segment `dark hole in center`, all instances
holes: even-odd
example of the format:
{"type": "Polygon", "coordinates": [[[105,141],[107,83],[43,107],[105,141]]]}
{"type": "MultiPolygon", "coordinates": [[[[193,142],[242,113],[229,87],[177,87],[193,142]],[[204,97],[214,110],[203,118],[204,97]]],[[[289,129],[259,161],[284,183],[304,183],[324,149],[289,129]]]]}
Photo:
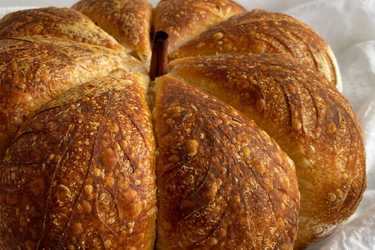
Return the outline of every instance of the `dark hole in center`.
{"type": "Polygon", "coordinates": [[[168,63],[168,33],[167,33],[163,31],[157,31],[154,36],[153,43],[152,51],[152,55],[150,69],[150,74],[151,80],[153,80],[157,77],[162,75],[166,73],[166,67],[168,63]]]}

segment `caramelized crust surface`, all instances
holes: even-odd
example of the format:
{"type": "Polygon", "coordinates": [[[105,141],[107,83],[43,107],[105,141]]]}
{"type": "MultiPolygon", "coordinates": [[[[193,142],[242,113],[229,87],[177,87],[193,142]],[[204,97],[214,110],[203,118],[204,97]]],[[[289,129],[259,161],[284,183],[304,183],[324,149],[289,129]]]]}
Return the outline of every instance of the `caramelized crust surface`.
{"type": "Polygon", "coordinates": [[[364,151],[359,124],[348,102],[334,87],[330,87],[324,78],[307,69],[285,56],[269,55],[226,55],[206,57],[185,58],[172,62],[170,74],[199,87],[232,105],[252,119],[272,137],[278,142],[281,147],[295,161],[301,197],[301,210],[299,222],[299,234],[297,242],[297,248],[304,246],[314,239],[327,235],[334,226],[350,216],[356,208],[361,198],[365,185],[365,164],[364,151]]]}
{"type": "Polygon", "coordinates": [[[341,84],[341,79],[339,70],[334,56],[331,50],[321,37],[309,27],[300,21],[290,16],[279,13],[274,13],[261,10],[255,10],[242,15],[237,15],[211,28],[188,42],[176,51],[171,54],[171,58],[177,58],[189,56],[206,55],[214,55],[220,53],[243,53],[247,54],[276,53],[285,53],[299,60],[300,64],[308,65],[310,68],[322,73],[332,85],[341,84]]]}
{"type": "Polygon", "coordinates": [[[130,52],[139,59],[148,63],[151,58],[150,31],[151,25],[152,8],[147,0],[107,0],[103,1],[91,0],[81,0],[73,6],[73,8],[83,13],[89,17],[98,25],[114,37],[130,52]]]}
{"type": "Polygon", "coordinates": [[[293,243],[295,238],[299,203],[299,195],[293,162],[287,156],[267,134],[261,130],[252,122],[243,117],[231,107],[202,92],[197,89],[171,77],[165,76],[157,80],[155,112],[154,116],[156,133],[159,149],[157,161],[158,195],[159,208],[158,225],[158,249],[293,249],[293,243]]]}
{"type": "Polygon", "coordinates": [[[24,124],[13,140],[0,164],[0,210],[1,214],[0,231],[0,246],[7,246],[2,249],[152,249],[155,236],[156,202],[156,188],[154,168],[154,144],[151,121],[143,89],[132,76],[122,71],[116,71],[109,77],[99,78],[91,82],[68,91],[62,96],[46,105],[24,124]]]}
{"type": "MultiPolygon", "coordinates": [[[[39,109],[42,105],[71,88],[96,78],[104,76],[113,70],[119,68],[124,68],[130,71],[145,71],[142,65],[136,60],[121,52],[100,47],[81,43],[73,43],[69,41],[55,38],[52,40],[45,38],[35,36],[31,38],[25,37],[0,40],[0,154],[8,139],[15,131],[28,115],[39,109]]],[[[147,82],[147,76],[138,75],[142,78],[147,82]]]]}
{"type": "Polygon", "coordinates": [[[156,31],[163,31],[169,33],[169,51],[171,52],[193,38],[209,28],[210,27],[225,20],[234,15],[244,12],[245,9],[231,0],[161,0],[158,4],[154,11],[154,19],[153,21],[156,31]]]}
{"type": "Polygon", "coordinates": [[[87,43],[95,45],[99,45],[114,49],[120,49],[121,45],[112,37],[106,33],[92,22],[90,19],[77,11],[67,8],[58,8],[50,7],[46,8],[23,10],[11,13],[2,18],[0,22],[0,38],[7,38],[25,36],[32,36],[39,35],[62,38],[74,41],[87,43]]]}

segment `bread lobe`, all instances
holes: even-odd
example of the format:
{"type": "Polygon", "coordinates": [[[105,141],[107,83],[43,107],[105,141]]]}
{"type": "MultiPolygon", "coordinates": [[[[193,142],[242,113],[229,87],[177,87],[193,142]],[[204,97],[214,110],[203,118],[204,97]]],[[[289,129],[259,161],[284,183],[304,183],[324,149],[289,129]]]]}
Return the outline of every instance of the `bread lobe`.
{"type": "Polygon", "coordinates": [[[62,96],[46,105],[24,124],[12,142],[0,164],[0,209],[1,213],[0,234],[0,243],[10,249],[153,249],[155,237],[156,203],[156,189],[154,163],[154,144],[150,114],[146,103],[144,90],[129,73],[117,70],[110,77],[98,78],[91,82],[68,91],[62,96]]]}
{"type": "Polygon", "coordinates": [[[202,92],[196,88],[169,76],[164,76],[157,80],[154,117],[156,137],[159,149],[157,160],[158,202],[159,206],[158,225],[158,241],[156,246],[160,249],[292,249],[296,233],[299,202],[299,195],[293,162],[286,155],[268,135],[229,106],[202,92]]]}
{"type": "MultiPolygon", "coordinates": [[[[55,38],[53,39],[37,36],[31,37],[23,37],[4,39],[0,40],[0,136],[0,156],[7,142],[25,118],[37,110],[44,104],[71,88],[82,84],[93,79],[107,75],[112,71],[119,68],[125,69],[130,72],[146,72],[142,64],[138,61],[122,52],[101,47],[82,43],[72,43],[71,41],[55,38]]],[[[145,82],[148,76],[144,76],[145,82]]]]}
{"type": "Polygon", "coordinates": [[[5,38],[42,35],[44,36],[61,38],[77,42],[80,42],[103,46],[114,49],[121,49],[122,47],[116,40],[97,26],[88,18],[79,12],[68,8],[61,8],[50,7],[44,8],[23,10],[11,13],[3,17],[0,22],[0,38],[4,39],[5,38]]]}
{"type": "Polygon", "coordinates": [[[196,86],[215,96],[233,106],[253,120],[272,137],[295,162],[301,197],[301,207],[298,238],[296,245],[297,249],[304,247],[314,240],[326,236],[339,223],[345,220],[354,212],[360,201],[366,184],[365,161],[364,150],[359,123],[348,102],[334,87],[330,87],[324,77],[286,56],[265,54],[257,55],[227,55],[185,58],[173,61],[170,66],[171,70],[169,74],[196,86]]]}
{"type": "Polygon", "coordinates": [[[341,78],[338,66],[334,55],[328,44],[315,32],[308,26],[302,22],[292,17],[285,14],[269,12],[262,10],[254,10],[244,14],[235,16],[225,21],[214,26],[188,42],[182,46],[176,51],[170,55],[171,59],[179,58],[189,56],[214,55],[218,53],[244,53],[242,54],[280,53],[287,54],[296,59],[302,64],[306,65],[325,76],[332,86],[341,85],[341,78]]]}
{"type": "Polygon", "coordinates": [[[171,52],[212,26],[225,20],[234,15],[239,14],[245,11],[244,8],[233,1],[229,0],[161,0],[156,7],[154,11],[154,17],[153,21],[156,31],[163,31],[169,33],[169,51],[171,52]]]}
{"type": "Polygon", "coordinates": [[[95,23],[106,31],[119,41],[124,46],[127,51],[148,64],[151,58],[151,47],[150,38],[151,26],[152,8],[147,0],[108,0],[104,1],[90,0],[82,0],[73,5],[73,8],[81,12],[91,18],[95,23]]]}

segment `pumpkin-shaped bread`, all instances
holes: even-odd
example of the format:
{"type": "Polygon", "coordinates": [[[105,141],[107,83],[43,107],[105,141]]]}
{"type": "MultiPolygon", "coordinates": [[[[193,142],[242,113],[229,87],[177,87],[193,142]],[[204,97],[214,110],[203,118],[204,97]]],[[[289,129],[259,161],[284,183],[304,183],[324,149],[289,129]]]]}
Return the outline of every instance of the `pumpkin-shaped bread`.
{"type": "Polygon", "coordinates": [[[348,101],[335,88],[340,85],[340,74],[332,50],[310,27],[290,16],[259,10],[249,11],[230,0],[163,0],[154,8],[145,0],[82,0],[68,8],[45,8],[20,11],[8,14],[0,22],[0,249],[204,249],[301,249],[329,234],[355,211],[366,185],[365,160],[361,129],[348,101]],[[169,37],[159,49],[153,38],[158,30],[169,37]],[[155,67],[164,69],[154,77],[155,67]]]}

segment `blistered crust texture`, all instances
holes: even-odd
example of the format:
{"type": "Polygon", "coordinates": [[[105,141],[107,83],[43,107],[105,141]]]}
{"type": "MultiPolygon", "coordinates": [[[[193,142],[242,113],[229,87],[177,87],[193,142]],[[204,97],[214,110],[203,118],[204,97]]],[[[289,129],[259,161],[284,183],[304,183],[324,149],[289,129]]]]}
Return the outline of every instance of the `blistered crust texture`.
{"type": "Polygon", "coordinates": [[[189,85],[167,76],[157,80],[156,102],[154,114],[156,135],[159,146],[159,153],[157,158],[158,198],[159,206],[158,229],[158,249],[292,249],[295,238],[299,203],[299,195],[293,162],[287,156],[267,134],[262,131],[252,122],[243,117],[227,105],[189,85]]]}
{"type": "Polygon", "coordinates": [[[100,79],[68,92],[59,99],[50,103],[35,114],[20,130],[7,151],[4,159],[0,166],[0,204],[1,220],[0,224],[1,244],[6,249],[153,249],[156,213],[156,192],[154,169],[154,144],[150,117],[145,100],[144,91],[128,74],[120,73],[115,76],[100,79]]]}
{"type": "Polygon", "coordinates": [[[364,149],[359,124],[349,104],[345,99],[335,88],[328,85],[325,78],[284,56],[261,54],[263,55],[221,55],[217,56],[185,58],[172,62],[170,74],[175,76],[201,88],[232,105],[252,119],[278,142],[281,147],[295,161],[301,197],[301,210],[299,222],[299,237],[297,241],[297,247],[303,246],[315,239],[327,235],[334,226],[350,216],[355,210],[361,198],[365,185],[365,166],[364,149]]]}
{"type": "Polygon", "coordinates": [[[244,12],[245,9],[231,0],[161,0],[156,7],[154,11],[154,18],[153,23],[156,31],[161,30],[169,34],[169,50],[173,51],[180,46],[209,28],[209,27],[225,20],[234,15],[244,12]]]}
{"type": "Polygon", "coordinates": [[[125,48],[140,59],[146,62],[149,62],[151,58],[150,39],[152,8],[147,0],[108,0],[104,1],[90,0],[81,0],[73,6],[73,8],[83,13],[92,19],[95,23],[106,31],[119,41],[125,48]]]}

